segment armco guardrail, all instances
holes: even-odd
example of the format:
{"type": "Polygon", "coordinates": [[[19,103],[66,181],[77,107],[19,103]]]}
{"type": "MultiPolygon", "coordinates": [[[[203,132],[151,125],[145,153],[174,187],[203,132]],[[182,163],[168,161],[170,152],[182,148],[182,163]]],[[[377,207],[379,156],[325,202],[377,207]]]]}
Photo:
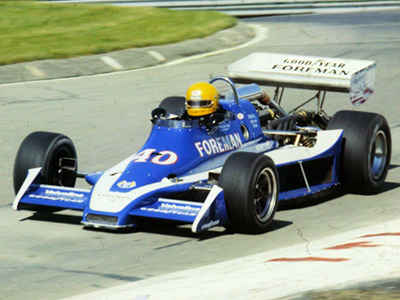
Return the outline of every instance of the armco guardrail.
{"type": "Polygon", "coordinates": [[[271,0],[211,0],[204,1],[192,0],[165,0],[161,1],[147,0],[63,0],[59,1],[48,1],[51,2],[77,3],[97,3],[144,7],[154,7],[181,10],[212,10],[224,12],[228,14],[240,17],[291,14],[320,13],[324,12],[347,11],[351,11],[373,9],[391,9],[400,7],[400,0],[385,0],[381,1],[371,0],[344,0],[340,1],[324,0],[283,0],[279,1],[271,0]]]}

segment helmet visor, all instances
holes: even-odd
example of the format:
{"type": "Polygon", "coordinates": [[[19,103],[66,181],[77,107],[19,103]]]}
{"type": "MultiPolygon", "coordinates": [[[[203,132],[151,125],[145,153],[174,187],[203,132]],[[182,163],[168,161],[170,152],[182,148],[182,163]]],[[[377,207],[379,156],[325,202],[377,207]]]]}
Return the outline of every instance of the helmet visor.
{"type": "Polygon", "coordinates": [[[211,100],[188,100],[187,103],[187,107],[190,108],[205,108],[212,107],[212,103],[213,104],[211,100]]]}

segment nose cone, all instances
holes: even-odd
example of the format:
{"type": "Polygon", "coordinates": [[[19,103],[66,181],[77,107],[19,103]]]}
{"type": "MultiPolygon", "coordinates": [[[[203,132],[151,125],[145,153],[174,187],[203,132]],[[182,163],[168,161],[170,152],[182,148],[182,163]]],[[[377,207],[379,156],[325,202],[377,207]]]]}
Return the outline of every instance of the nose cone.
{"type": "Polygon", "coordinates": [[[165,177],[167,176],[173,171],[171,167],[167,167],[158,165],[150,162],[141,162],[131,161],[119,177],[114,183],[110,189],[110,191],[115,192],[120,192],[125,193],[133,190],[140,187],[161,181],[165,177]]]}

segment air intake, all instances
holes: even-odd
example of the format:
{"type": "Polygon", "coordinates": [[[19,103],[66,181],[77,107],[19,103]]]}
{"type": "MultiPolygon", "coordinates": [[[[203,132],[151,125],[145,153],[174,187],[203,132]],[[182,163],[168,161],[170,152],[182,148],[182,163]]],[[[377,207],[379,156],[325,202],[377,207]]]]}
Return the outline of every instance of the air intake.
{"type": "Polygon", "coordinates": [[[86,222],[89,223],[93,223],[105,225],[111,225],[116,226],[118,221],[118,217],[113,216],[109,216],[92,214],[88,214],[86,218],[86,222]]]}

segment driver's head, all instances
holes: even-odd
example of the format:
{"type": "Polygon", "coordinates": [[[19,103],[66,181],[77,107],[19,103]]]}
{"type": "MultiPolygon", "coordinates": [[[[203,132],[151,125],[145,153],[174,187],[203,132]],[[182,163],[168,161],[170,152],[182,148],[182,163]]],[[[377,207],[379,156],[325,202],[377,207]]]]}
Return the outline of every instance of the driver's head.
{"type": "Polygon", "coordinates": [[[217,90],[214,86],[209,83],[204,82],[200,82],[192,85],[188,90],[186,94],[186,106],[188,115],[193,116],[202,116],[207,115],[213,113],[218,110],[219,104],[219,95],[217,90]]]}

